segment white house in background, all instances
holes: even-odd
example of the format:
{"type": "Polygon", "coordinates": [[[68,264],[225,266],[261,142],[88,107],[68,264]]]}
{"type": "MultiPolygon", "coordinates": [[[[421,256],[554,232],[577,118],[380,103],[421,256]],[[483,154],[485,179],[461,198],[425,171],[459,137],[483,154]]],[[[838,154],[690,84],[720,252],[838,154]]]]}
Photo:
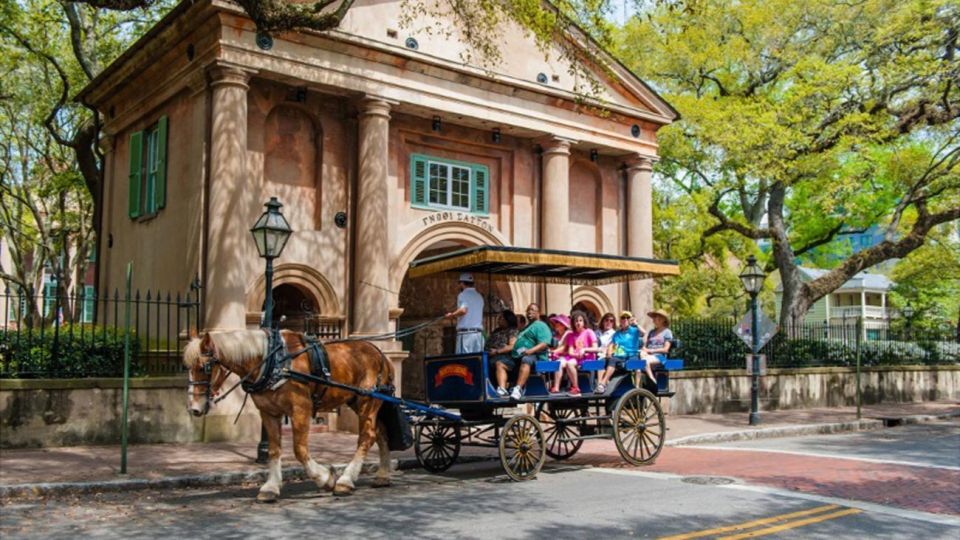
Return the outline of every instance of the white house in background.
{"type": "MultiPolygon", "coordinates": [[[[836,290],[817,301],[804,316],[804,323],[812,324],[828,322],[832,326],[857,324],[857,320],[862,319],[865,336],[868,340],[879,330],[888,327],[890,317],[899,317],[899,312],[895,309],[891,308],[888,301],[888,294],[895,283],[882,274],[860,272],[836,290]]],[[[799,268],[803,281],[811,281],[827,273],[827,269],[799,268]]],[[[781,282],[776,289],[776,303],[778,314],[782,301],[783,286],[781,282]]]]}

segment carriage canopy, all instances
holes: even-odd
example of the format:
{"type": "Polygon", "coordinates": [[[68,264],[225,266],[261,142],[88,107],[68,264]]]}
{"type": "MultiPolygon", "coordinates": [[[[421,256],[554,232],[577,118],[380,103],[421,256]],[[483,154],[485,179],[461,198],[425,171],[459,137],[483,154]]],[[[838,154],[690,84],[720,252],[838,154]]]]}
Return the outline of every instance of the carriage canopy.
{"type": "Polygon", "coordinates": [[[496,280],[596,285],[680,274],[677,261],[646,258],[637,258],[591,253],[498,246],[477,246],[416,260],[410,263],[409,277],[414,278],[445,272],[470,272],[480,275],[485,274],[496,280]]]}

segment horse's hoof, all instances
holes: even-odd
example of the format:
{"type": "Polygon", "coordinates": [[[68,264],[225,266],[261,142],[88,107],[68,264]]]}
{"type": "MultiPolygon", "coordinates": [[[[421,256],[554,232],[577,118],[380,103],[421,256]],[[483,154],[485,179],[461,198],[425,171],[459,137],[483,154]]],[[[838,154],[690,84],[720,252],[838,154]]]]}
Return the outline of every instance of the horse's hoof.
{"type": "Polygon", "coordinates": [[[271,491],[260,491],[255,499],[259,503],[273,503],[277,502],[278,498],[278,494],[271,491]]]}
{"type": "Polygon", "coordinates": [[[374,478],[372,482],[372,488],[383,488],[391,486],[391,480],[388,478],[378,478],[374,478]]]}
{"type": "Polygon", "coordinates": [[[333,491],[334,496],[349,496],[353,494],[354,488],[350,486],[343,484],[337,484],[333,491]]]}
{"type": "Polygon", "coordinates": [[[330,492],[334,491],[337,484],[336,483],[337,478],[335,475],[331,474],[327,482],[322,487],[325,491],[330,492]]]}

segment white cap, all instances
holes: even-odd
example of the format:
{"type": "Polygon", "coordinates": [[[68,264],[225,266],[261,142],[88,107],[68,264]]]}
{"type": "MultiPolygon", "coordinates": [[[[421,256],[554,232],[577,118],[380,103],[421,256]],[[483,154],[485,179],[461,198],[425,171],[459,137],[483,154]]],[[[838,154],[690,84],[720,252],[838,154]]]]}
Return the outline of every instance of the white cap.
{"type": "Polygon", "coordinates": [[[474,283],[474,278],[472,274],[470,273],[462,273],[459,278],[459,282],[472,283],[470,284],[474,283]]]}

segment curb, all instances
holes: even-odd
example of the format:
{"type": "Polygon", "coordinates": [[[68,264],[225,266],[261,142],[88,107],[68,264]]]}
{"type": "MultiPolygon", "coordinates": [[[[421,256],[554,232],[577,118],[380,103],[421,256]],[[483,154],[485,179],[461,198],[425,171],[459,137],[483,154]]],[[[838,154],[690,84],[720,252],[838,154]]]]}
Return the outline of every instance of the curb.
{"type": "MultiPolygon", "coordinates": [[[[265,482],[269,471],[265,469],[254,471],[214,473],[210,474],[188,475],[154,479],[122,479],[99,481],[75,482],[39,483],[8,485],[0,485],[0,499],[33,498],[47,496],[56,496],[158,489],[195,488],[239,485],[251,483],[258,484],[265,482]]],[[[300,465],[282,468],[284,482],[310,480],[300,465]]],[[[395,458],[390,461],[391,470],[406,470],[419,469],[420,465],[416,458],[395,458]]],[[[469,463],[485,461],[492,459],[486,456],[461,456],[456,463],[469,463]]],[[[360,474],[373,474],[379,469],[378,463],[363,463],[360,474]]],[[[338,475],[342,473],[347,464],[335,464],[331,466],[338,475]]]]}
{"type": "Polygon", "coordinates": [[[664,446],[679,446],[718,443],[786,437],[873,430],[902,425],[916,424],[951,418],[960,416],[960,409],[936,415],[917,415],[901,417],[877,417],[848,422],[783,426],[740,431],[710,433],[683,437],[678,439],[666,442],[664,446]]]}
{"type": "MultiPolygon", "coordinates": [[[[155,479],[122,479],[102,481],[21,484],[15,485],[0,485],[0,499],[6,499],[85,494],[154,489],[189,488],[239,485],[249,483],[264,483],[269,472],[265,469],[256,471],[216,473],[210,474],[188,475],[155,479]]],[[[285,482],[309,480],[301,466],[290,466],[282,469],[282,475],[285,482]]],[[[361,469],[361,474],[369,474],[378,471],[378,465],[374,463],[364,463],[361,469]]],[[[402,467],[402,460],[391,459],[391,468],[395,470],[402,467]]],[[[346,464],[331,465],[338,475],[345,469],[346,464]]]]}

